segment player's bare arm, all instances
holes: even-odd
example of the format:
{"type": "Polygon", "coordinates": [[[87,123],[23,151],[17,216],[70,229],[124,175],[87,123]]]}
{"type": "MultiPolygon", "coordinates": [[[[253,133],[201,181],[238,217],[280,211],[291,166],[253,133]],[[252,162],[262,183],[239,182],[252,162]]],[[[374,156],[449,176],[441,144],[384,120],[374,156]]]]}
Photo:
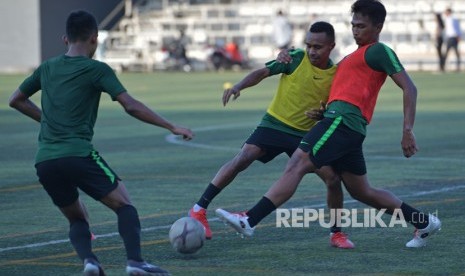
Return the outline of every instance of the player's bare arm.
{"type": "Polygon", "coordinates": [[[135,99],[126,92],[123,92],[117,96],[117,100],[123,107],[128,114],[144,122],[161,127],[167,129],[176,135],[182,135],[184,140],[191,140],[194,136],[193,132],[189,129],[183,127],[177,126],[173,124],[155,112],[139,101],[135,99]]]}
{"type": "Polygon", "coordinates": [[[405,70],[391,76],[395,83],[402,89],[403,93],[403,110],[404,114],[403,131],[402,139],[401,144],[404,156],[408,158],[414,155],[418,150],[414,133],[413,132],[416,111],[417,89],[407,73],[406,74],[405,70]]]}
{"type": "Polygon", "coordinates": [[[31,101],[28,96],[23,93],[18,89],[12,94],[12,95],[9,100],[9,106],[16,109],[22,113],[38,122],[40,122],[42,113],[40,108],[31,101]]]}
{"type": "Polygon", "coordinates": [[[249,87],[254,86],[259,83],[264,79],[269,76],[270,72],[270,70],[266,67],[259,69],[253,71],[244,77],[240,82],[236,84],[232,87],[228,89],[224,90],[222,101],[224,107],[228,103],[231,97],[232,96],[233,96],[233,100],[236,100],[240,95],[240,91],[244,89],[249,87]]]}

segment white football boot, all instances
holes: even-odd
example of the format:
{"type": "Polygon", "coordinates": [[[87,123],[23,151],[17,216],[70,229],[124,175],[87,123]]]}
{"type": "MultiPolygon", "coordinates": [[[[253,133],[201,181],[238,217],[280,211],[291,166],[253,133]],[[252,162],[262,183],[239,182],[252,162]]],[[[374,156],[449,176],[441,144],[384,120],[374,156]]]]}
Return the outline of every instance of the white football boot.
{"type": "Polygon", "coordinates": [[[224,222],[231,226],[232,227],[240,234],[244,236],[250,237],[252,236],[254,232],[254,228],[250,227],[248,220],[247,221],[248,217],[243,213],[231,213],[226,211],[222,209],[217,209],[216,212],[217,216],[224,222]]]}
{"type": "Polygon", "coordinates": [[[430,214],[429,217],[429,222],[428,226],[423,229],[417,229],[415,230],[413,239],[406,243],[406,247],[413,248],[417,248],[422,247],[426,245],[426,238],[434,234],[440,230],[441,228],[441,221],[435,216],[430,214]]]}

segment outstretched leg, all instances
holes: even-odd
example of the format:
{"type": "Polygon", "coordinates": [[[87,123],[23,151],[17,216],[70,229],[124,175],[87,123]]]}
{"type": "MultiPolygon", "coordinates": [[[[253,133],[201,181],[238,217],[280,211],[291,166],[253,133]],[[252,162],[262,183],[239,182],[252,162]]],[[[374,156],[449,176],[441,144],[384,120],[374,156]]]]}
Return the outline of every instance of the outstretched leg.
{"type": "Polygon", "coordinates": [[[238,154],[231,160],[222,166],[212,181],[207,187],[198,201],[189,211],[189,216],[190,216],[200,221],[205,228],[206,238],[211,240],[212,236],[212,232],[207,219],[206,210],[212,201],[222,190],[224,188],[231,183],[240,172],[246,169],[256,160],[265,153],[262,149],[255,145],[249,144],[246,143],[238,154]]]}
{"type": "Polygon", "coordinates": [[[248,144],[244,144],[240,152],[231,160],[223,165],[217,173],[207,188],[202,196],[197,203],[201,207],[206,209],[210,203],[214,198],[220,191],[231,183],[239,173],[246,169],[257,159],[264,154],[264,151],[256,145],[248,144]]]}
{"type": "Polygon", "coordinates": [[[248,220],[251,227],[253,227],[261,221],[265,217],[292,197],[305,174],[312,172],[316,169],[309,158],[308,153],[305,152],[298,148],[296,150],[287,164],[283,174],[270,188],[259,202],[245,214],[250,217],[248,220]]]}
{"type": "Polygon", "coordinates": [[[308,154],[300,149],[297,149],[288,162],[283,174],[259,201],[257,204],[244,214],[234,214],[221,209],[217,209],[216,212],[220,219],[232,226],[238,232],[246,236],[253,236],[254,227],[264,218],[289,199],[294,193],[305,174],[314,171],[314,166],[309,159],[308,154]]]}

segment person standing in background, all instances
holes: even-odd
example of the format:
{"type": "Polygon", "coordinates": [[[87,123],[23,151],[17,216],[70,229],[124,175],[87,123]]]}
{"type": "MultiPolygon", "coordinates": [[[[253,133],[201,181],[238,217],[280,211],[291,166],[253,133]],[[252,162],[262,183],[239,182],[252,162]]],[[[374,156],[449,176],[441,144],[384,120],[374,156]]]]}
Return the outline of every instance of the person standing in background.
{"type": "Polygon", "coordinates": [[[453,48],[455,52],[456,56],[456,71],[460,71],[460,53],[458,47],[461,35],[461,30],[459,20],[453,16],[451,8],[447,8],[445,12],[445,27],[446,47],[446,51],[444,55],[444,64],[446,63],[448,54],[450,49],[453,48]]]}
{"type": "Polygon", "coordinates": [[[273,40],[275,44],[276,48],[280,50],[289,48],[291,44],[293,35],[292,27],[290,23],[287,18],[282,11],[283,10],[279,10],[277,13],[277,17],[274,19],[273,24],[273,40]]]}
{"type": "Polygon", "coordinates": [[[444,27],[444,22],[440,13],[435,13],[436,24],[435,37],[435,45],[437,52],[439,64],[439,68],[441,72],[444,72],[444,57],[442,52],[442,48],[444,41],[444,31],[445,25],[444,27]]]}

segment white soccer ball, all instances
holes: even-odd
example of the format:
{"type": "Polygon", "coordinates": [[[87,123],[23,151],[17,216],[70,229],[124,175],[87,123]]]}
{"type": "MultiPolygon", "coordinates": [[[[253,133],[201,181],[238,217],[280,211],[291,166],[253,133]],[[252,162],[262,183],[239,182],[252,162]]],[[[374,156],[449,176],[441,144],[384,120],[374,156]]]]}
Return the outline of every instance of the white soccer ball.
{"type": "Polygon", "coordinates": [[[206,238],[205,235],[205,231],[204,227],[200,222],[193,218],[189,217],[183,217],[174,222],[171,227],[169,232],[169,236],[170,242],[173,247],[177,252],[185,254],[191,254],[197,252],[204,244],[206,238]]]}

